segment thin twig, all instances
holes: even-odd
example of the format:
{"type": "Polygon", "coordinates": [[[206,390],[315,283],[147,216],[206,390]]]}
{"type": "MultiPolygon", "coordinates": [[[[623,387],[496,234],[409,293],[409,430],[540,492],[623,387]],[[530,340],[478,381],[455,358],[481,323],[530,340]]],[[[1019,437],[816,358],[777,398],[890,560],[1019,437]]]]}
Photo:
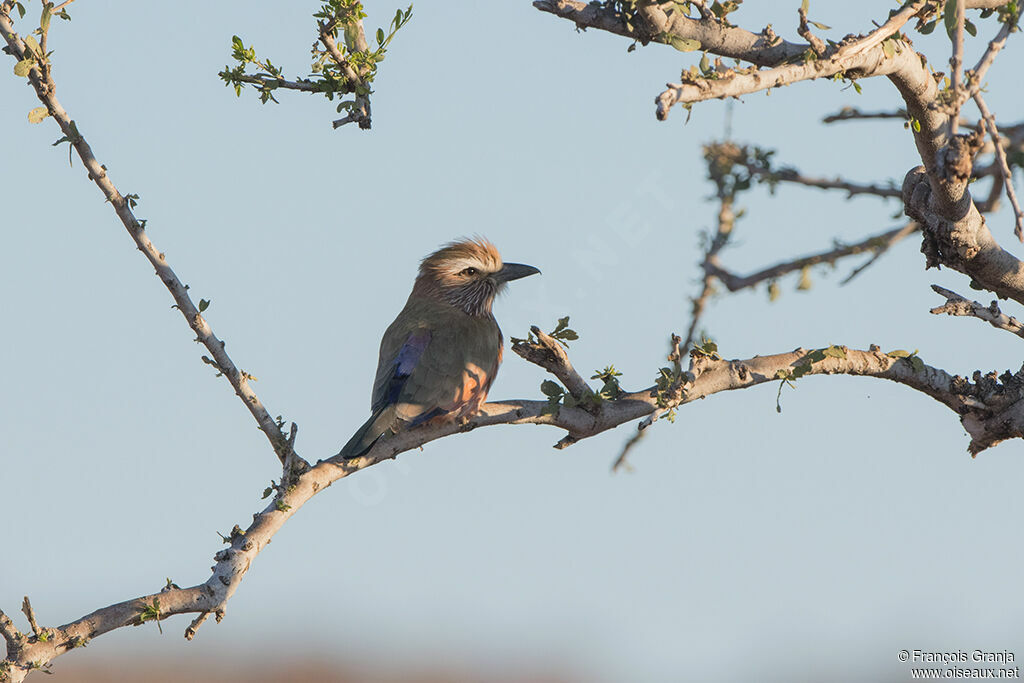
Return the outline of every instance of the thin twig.
{"type": "Polygon", "coordinates": [[[989,44],[985,52],[970,73],[970,86],[966,93],[962,93],[963,102],[975,96],[982,88],[984,78],[1000,50],[1004,47],[1008,37],[1019,19],[1024,8],[1024,4],[1019,4],[1016,16],[1005,22],[995,37],[989,44]]]}
{"type": "MultiPolygon", "coordinates": [[[[33,67],[28,77],[39,99],[45,106],[81,159],[91,179],[102,192],[140,251],[144,254],[171,295],[175,304],[200,342],[208,349],[213,359],[268,439],[281,462],[285,462],[287,454],[283,446],[284,440],[275,422],[251,387],[248,374],[239,370],[224,349],[225,343],[219,339],[191,299],[188,290],[168,264],[164,254],[157,249],[145,231],[145,222],[136,218],[129,200],[115,187],[106,169],[96,158],[76,123],[72,121],[55,95],[56,87],[50,76],[33,67]]],[[[8,16],[0,13],[0,31],[12,55],[20,60],[25,58],[27,48],[15,32],[8,16]]]]}
{"type": "Polygon", "coordinates": [[[898,231],[887,233],[890,235],[868,260],[853,270],[847,277],[840,281],[840,285],[846,285],[872,265],[879,259],[886,254],[891,247],[909,235],[920,230],[920,226],[916,221],[912,221],[898,231]]]}
{"type": "Polygon", "coordinates": [[[964,37],[965,15],[965,5],[962,0],[956,3],[957,12],[955,32],[952,38],[953,46],[951,58],[949,62],[951,71],[951,88],[956,98],[953,110],[949,118],[950,136],[954,136],[958,133],[959,113],[962,103],[960,99],[962,90],[964,37]]]}
{"type": "Polygon", "coordinates": [[[829,123],[853,120],[878,119],[898,119],[906,121],[908,117],[906,109],[900,109],[896,111],[870,112],[863,112],[856,108],[852,107],[845,107],[838,112],[827,116],[822,119],[822,123],[829,123]]]}
{"type": "Polygon", "coordinates": [[[792,272],[796,272],[808,267],[825,263],[832,264],[845,257],[870,251],[887,250],[893,245],[918,229],[917,223],[912,223],[868,238],[852,245],[846,245],[813,255],[777,264],[745,276],[737,276],[716,264],[712,266],[715,276],[732,292],[754,286],[764,281],[772,280],[792,272]]]}
{"type": "Polygon", "coordinates": [[[845,191],[850,198],[859,195],[870,195],[887,198],[901,198],[901,189],[892,184],[886,186],[871,184],[860,184],[846,181],[838,177],[833,179],[821,178],[803,175],[798,170],[791,168],[784,168],[773,171],[744,161],[744,166],[754,175],[772,181],[777,180],[822,189],[832,189],[845,191]]]}
{"type": "Polygon", "coordinates": [[[1020,242],[1024,242],[1024,214],[1018,201],[1013,184],[1012,173],[1009,168],[1007,157],[1002,145],[999,131],[994,117],[988,108],[980,92],[974,95],[974,100],[988,129],[995,147],[995,156],[998,161],[1007,197],[1015,214],[1015,225],[1014,232],[1020,242]]]}
{"type": "Polygon", "coordinates": [[[627,455],[646,435],[647,431],[638,429],[627,441],[624,445],[621,452],[614,462],[611,468],[612,472],[617,472],[621,467],[628,471],[633,471],[633,468],[627,460],[627,455]]]}

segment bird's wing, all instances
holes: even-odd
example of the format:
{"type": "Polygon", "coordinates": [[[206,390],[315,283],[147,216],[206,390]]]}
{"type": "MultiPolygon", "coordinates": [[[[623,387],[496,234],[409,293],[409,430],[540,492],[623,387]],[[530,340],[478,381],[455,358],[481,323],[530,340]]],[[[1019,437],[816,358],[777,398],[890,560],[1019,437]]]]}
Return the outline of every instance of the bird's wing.
{"type": "Polygon", "coordinates": [[[374,389],[372,409],[375,413],[393,405],[395,419],[410,425],[417,425],[433,418],[458,412],[467,405],[484,399],[500,361],[500,333],[493,319],[472,318],[450,307],[430,308],[421,305],[404,311],[384,335],[374,389]]]}
{"type": "MultiPolygon", "coordinates": [[[[397,349],[386,348],[386,343],[382,344],[381,354],[374,385],[371,411],[375,413],[399,401],[406,383],[415,370],[432,337],[430,330],[425,327],[417,327],[408,335],[397,349]]],[[[384,340],[389,340],[386,334],[384,340]]]]}

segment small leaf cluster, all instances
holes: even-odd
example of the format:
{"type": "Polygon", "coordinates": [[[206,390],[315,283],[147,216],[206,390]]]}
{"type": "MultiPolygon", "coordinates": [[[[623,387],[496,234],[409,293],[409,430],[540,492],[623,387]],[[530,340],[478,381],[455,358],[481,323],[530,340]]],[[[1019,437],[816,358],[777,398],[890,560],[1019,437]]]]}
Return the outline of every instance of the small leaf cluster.
{"type": "Polygon", "coordinates": [[[698,357],[702,356],[710,358],[712,360],[722,360],[722,358],[718,351],[718,346],[712,339],[703,338],[699,345],[695,344],[693,349],[691,351],[691,355],[698,357]]]}
{"type": "MultiPolygon", "coordinates": [[[[556,327],[548,335],[568,349],[568,341],[575,341],[579,339],[578,333],[574,330],[568,327],[570,318],[569,315],[558,319],[556,327]]],[[[531,330],[525,338],[510,337],[510,341],[514,344],[519,344],[526,343],[531,345],[535,345],[539,343],[531,330]]]]}
{"type": "Polygon", "coordinates": [[[577,332],[568,327],[569,321],[569,315],[558,319],[558,323],[553,331],[548,335],[560,343],[568,349],[568,341],[575,341],[579,339],[577,332]]]}
{"type": "Polygon", "coordinates": [[[233,68],[226,65],[223,71],[219,75],[226,85],[233,87],[237,96],[241,95],[242,88],[247,84],[251,86],[258,92],[261,103],[265,104],[270,101],[278,103],[273,93],[279,86],[279,82],[285,79],[283,70],[272,63],[270,59],[259,59],[253,46],[246,48],[240,36],[234,35],[232,39],[232,57],[238,64],[233,68]],[[256,67],[258,71],[254,76],[250,76],[246,73],[250,65],[256,67]]]}
{"type": "Polygon", "coordinates": [[[655,379],[655,385],[654,396],[658,406],[664,408],[668,406],[668,394],[670,389],[677,381],[679,376],[675,369],[670,367],[661,367],[655,379]]]}
{"type": "Polygon", "coordinates": [[[590,378],[602,381],[602,387],[597,391],[596,396],[602,400],[615,400],[622,392],[618,377],[622,376],[613,365],[608,365],[603,370],[597,371],[590,378]]]}
{"type": "MultiPolygon", "coordinates": [[[[321,42],[315,42],[312,48],[311,71],[313,78],[300,78],[295,82],[305,87],[296,88],[320,93],[333,102],[335,95],[355,94],[357,98],[367,98],[371,94],[370,84],[375,77],[378,64],[383,61],[388,47],[397,32],[411,20],[412,4],[404,10],[398,9],[387,31],[379,27],[375,35],[377,47],[360,50],[358,38],[366,14],[360,0],[327,0],[313,16],[324,30],[334,39],[342,38],[336,48],[344,60],[340,65],[321,42]],[[346,67],[356,73],[354,81],[346,67]]],[[[259,58],[254,47],[246,47],[238,35],[232,37],[232,58],[237,62],[235,66],[226,65],[219,75],[228,87],[233,87],[238,96],[247,84],[256,90],[262,103],[278,102],[273,93],[287,80],[282,68],[274,65],[270,59],[259,58]],[[256,73],[249,73],[251,67],[256,73]]],[[[358,103],[354,98],[340,102],[337,107],[338,112],[353,108],[358,103]]]]}
{"type": "Polygon", "coordinates": [[[596,393],[589,393],[577,398],[564,389],[560,384],[551,380],[544,380],[541,385],[541,391],[547,397],[548,403],[541,414],[556,414],[560,406],[571,408],[578,406],[589,410],[596,409],[605,401],[612,401],[618,398],[622,391],[618,378],[622,375],[611,364],[590,377],[602,381],[602,386],[596,393]]]}
{"type": "Polygon", "coordinates": [[[160,625],[161,609],[158,597],[153,597],[153,604],[144,604],[139,617],[140,624],[150,620],[155,620],[157,623],[159,632],[162,634],[162,626],[160,625]]]}
{"type": "MultiPolygon", "coordinates": [[[[955,33],[957,24],[957,2],[963,0],[946,0],[940,3],[934,3],[931,7],[935,12],[930,21],[926,21],[927,16],[921,18],[917,25],[917,30],[924,35],[932,33],[941,19],[948,36],[952,39],[955,33]]],[[[998,8],[984,9],[981,13],[981,18],[987,18],[998,11],[999,15],[998,20],[1004,24],[1016,16],[1016,0],[1014,0],[998,8]],[[1011,5],[1013,6],[1012,13],[1006,13],[1011,5]]],[[[977,36],[977,27],[965,16],[964,31],[972,36],[977,36]]]]}

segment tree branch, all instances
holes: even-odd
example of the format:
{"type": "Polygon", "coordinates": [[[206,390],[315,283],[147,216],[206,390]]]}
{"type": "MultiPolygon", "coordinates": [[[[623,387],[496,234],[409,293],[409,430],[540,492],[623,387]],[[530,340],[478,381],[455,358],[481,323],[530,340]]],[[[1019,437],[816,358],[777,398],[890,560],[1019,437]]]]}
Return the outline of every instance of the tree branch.
{"type": "Polygon", "coordinates": [[[1002,140],[994,117],[988,108],[980,92],[974,95],[974,99],[985,125],[990,133],[1003,185],[1015,215],[1015,225],[1014,232],[1020,242],[1024,242],[1024,213],[1017,199],[1013,184],[1013,177],[1009,167],[1007,157],[1002,144],[1002,140]]]}
{"type": "Polygon", "coordinates": [[[1013,317],[1002,313],[996,301],[992,301],[988,307],[984,306],[978,302],[970,300],[952,291],[936,285],[931,285],[934,291],[947,299],[946,304],[929,310],[933,315],[945,314],[953,316],[968,316],[975,317],[989,323],[993,327],[1007,331],[1020,337],[1024,338],[1024,324],[1013,317]]]}
{"type": "Polygon", "coordinates": [[[15,32],[7,12],[0,12],[0,32],[7,44],[9,52],[19,61],[31,58],[37,60],[28,76],[37,96],[60,127],[66,141],[73,146],[89,173],[89,177],[101,191],[139,249],[155,269],[157,275],[171,294],[178,309],[212,357],[209,362],[224,375],[268,439],[283,465],[289,457],[285,441],[280,429],[250,386],[248,373],[239,370],[224,349],[225,343],[217,337],[188,294],[188,287],[183,284],[168,264],[164,254],[157,249],[145,231],[145,221],[138,220],[132,210],[137,197],[122,195],[112,182],[105,167],[98,162],[85,138],[59,102],[55,94],[56,86],[45,67],[47,58],[33,55],[15,32]]]}
{"type": "MultiPolygon", "coordinates": [[[[801,349],[788,353],[731,361],[692,351],[690,373],[677,372],[676,391],[666,394],[654,386],[582,407],[560,407],[552,414],[547,401],[513,401],[484,404],[479,413],[463,423],[428,423],[379,441],[364,456],[350,461],[336,456],[321,461],[277,489],[277,495],[244,531],[236,527],[227,539],[229,547],[217,553],[211,577],[205,583],[184,589],[169,586],[162,591],[105,607],[61,627],[49,629],[50,638],[22,641],[6,617],[0,617],[0,630],[7,639],[11,681],[18,683],[32,669],[49,663],[57,656],[113,629],[186,613],[199,614],[185,632],[189,639],[212,612],[219,620],[257,555],[267,546],[275,533],[312,497],[335,482],[365,468],[441,438],[480,427],[504,424],[540,424],[558,427],[569,434],[557,444],[562,447],[646,416],[655,417],[661,413],[720,392],[740,389],[799,376],[840,374],[881,378],[909,386],[955,410],[972,433],[971,451],[976,452],[1001,440],[1008,427],[1004,420],[993,423],[991,417],[1013,395],[1023,393],[1024,379],[1016,376],[974,384],[923,363],[882,353],[876,346],[866,352],[831,346],[829,354],[801,349]]],[[[518,344],[512,348],[529,360],[537,349],[528,344],[518,344]]],[[[569,365],[554,363],[560,379],[567,376],[569,365]]],[[[1024,413],[1011,427],[1019,430],[1024,423],[1024,413]]]]}
{"type": "Polygon", "coordinates": [[[808,267],[825,263],[832,264],[845,257],[871,251],[876,252],[876,256],[908,236],[919,230],[920,226],[913,221],[906,225],[867,238],[854,244],[840,246],[830,250],[777,264],[745,276],[738,276],[723,268],[715,260],[708,268],[731,292],[739,291],[808,267]]]}

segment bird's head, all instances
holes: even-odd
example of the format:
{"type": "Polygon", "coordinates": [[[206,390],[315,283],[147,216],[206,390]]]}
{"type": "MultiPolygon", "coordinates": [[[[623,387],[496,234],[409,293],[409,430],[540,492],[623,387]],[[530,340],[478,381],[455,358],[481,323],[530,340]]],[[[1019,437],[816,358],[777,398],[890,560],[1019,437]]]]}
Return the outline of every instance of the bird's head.
{"type": "Polygon", "coordinates": [[[421,294],[438,297],[472,315],[489,315],[495,297],[509,281],[539,273],[537,268],[519,263],[504,263],[496,247],[482,237],[452,242],[426,257],[421,263],[415,289],[421,294]]]}

